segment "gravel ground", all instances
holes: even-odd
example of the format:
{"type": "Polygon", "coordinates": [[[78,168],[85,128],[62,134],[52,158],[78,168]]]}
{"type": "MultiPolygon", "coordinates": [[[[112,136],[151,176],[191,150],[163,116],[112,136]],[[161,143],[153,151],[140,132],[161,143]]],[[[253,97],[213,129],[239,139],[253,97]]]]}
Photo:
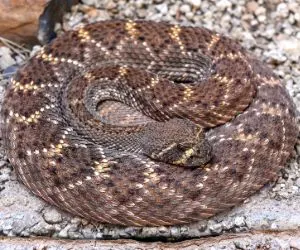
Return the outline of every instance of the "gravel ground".
{"type": "MultiPolygon", "coordinates": [[[[287,166],[280,174],[278,181],[270,184],[257,194],[249,199],[242,205],[231,211],[213,218],[209,220],[190,225],[169,227],[147,227],[143,228],[108,226],[88,222],[80,218],[73,217],[49,206],[39,199],[35,197],[16,181],[15,175],[7,160],[2,148],[0,148],[0,235],[7,236],[45,236],[76,239],[109,239],[128,238],[154,240],[175,240],[211,235],[218,235],[228,232],[242,232],[252,230],[276,230],[280,231],[299,228],[300,222],[300,143],[295,148],[295,153],[293,158],[287,166]]],[[[67,30],[79,24],[115,18],[142,18],[159,21],[164,20],[174,23],[188,24],[206,27],[227,35],[238,40],[248,49],[268,64],[284,81],[299,110],[300,109],[300,12],[295,11],[300,9],[300,1],[260,0],[256,1],[232,0],[208,1],[194,0],[171,1],[153,0],[123,0],[119,1],[105,0],[83,0],[84,4],[74,8],[72,12],[66,15],[65,21],[62,27],[58,26],[58,30],[67,30]]],[[[3,46],[0,50],[0,72],[5,75],[1,78],[0,91],[1,101],[7,82],[6,77],[15,71],[17,65],[21,64],[28,52],[20,53],[3,46]]],[[[235,249],[253,249],[240,246],[235,249]]]]}
{"type": "Polygon", "coordinates": [[[216,250],[220,249],[227,250],[244,249],[267,250],[281,250],[300,249],[300,234],[296,232],[285,232],[283,233],[266,233],[244,234],[235,235],[229,234],[208,239],[199,239],[184,241],[176,243],[146,242],[148,243],[129,240],[102,241],[92,240],[58,240],[42,238],[20,238],[16,237],[4,238],[0,238],[0,250],[26,250],[30,249],[35,250],[55,249],[64,250],[74,249],[79,250],[130,250],[134,249],[145,250],[172,250],[176,249],[185,250],[216,250]]]}

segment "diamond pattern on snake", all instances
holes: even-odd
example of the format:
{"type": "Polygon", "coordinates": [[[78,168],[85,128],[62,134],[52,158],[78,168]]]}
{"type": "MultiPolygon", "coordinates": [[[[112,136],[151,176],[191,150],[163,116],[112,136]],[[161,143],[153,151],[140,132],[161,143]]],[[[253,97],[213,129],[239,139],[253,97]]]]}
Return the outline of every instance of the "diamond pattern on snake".
{"type": "Polygon", "coordinates": [[[141,21],[102,21],[67,32],[46,46],[18,71],[8,87],[2,109],[2,133],[7,155],[19,178],[32,192],[49,203],[69,212],[87,219],[111,224],[145,226],[183,224],[206,219],[237,205],[275,178],[284,166],[292,151],[298,134],[295,106],[279,78],[265,65],[250,54],[235,41],[204,28],[173,25],[161,22],[141,21]]]}

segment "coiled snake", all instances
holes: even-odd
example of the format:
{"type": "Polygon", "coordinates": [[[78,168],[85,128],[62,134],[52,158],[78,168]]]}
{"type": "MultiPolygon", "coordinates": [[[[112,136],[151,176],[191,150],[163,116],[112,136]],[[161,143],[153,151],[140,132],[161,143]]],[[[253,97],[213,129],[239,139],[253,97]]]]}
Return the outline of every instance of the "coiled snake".
{"type": "Polygon", "coordinates": [[[203,28],[189,27],[144,21],[106,21],[88,25],[66,33],[45,47],[18,71],[7,90],[2,110],[2,134],[9,159],[21,181],[34,193],[50,203],[79,216],[105,223],[128,225],[166,225],[186,223],[208,218],[240,203],[276,176],[287,160],[294,146],[298,132],[295,108],[286,90],[271,70],[250,55],[235,41],[203,28]]]}

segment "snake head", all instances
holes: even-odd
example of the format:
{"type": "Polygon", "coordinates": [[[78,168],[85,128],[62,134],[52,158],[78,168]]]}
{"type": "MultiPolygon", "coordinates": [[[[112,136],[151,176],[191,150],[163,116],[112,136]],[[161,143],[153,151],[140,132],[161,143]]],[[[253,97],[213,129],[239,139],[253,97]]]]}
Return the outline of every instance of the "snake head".
{"type": "Polygon", "coordinates": [[[205,137],[204,129],[196,126],[192,122],[179,119],[174,119],[162,124],[153,124],[150,131],[147,132],[147,138],[146,142],[143,146],[144,152],[154,160],[182,167],[200,167],[206,164],[211,158],[211,146],[205,137]]]}
{"type": "Polygon", "coordinates": [[[174,148],[173,152],[168,152],[172,154],[175,160],[172,163],[179,166],[188,167],[199,167],[205,165],[211,158],[211,147],[207,140],[205,139],[200,140],[202,141],[190,142],[183,142],[176,145],[176,148],[174,148]]]}

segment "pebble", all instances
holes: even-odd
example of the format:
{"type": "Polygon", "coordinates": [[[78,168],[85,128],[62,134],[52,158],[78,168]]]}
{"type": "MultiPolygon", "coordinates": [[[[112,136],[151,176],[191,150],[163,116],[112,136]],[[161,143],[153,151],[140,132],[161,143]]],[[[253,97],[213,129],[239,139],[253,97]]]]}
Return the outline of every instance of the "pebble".
{"type": "Polygon", "coordinates": [[[173,227],[170,229],[170,232],[171,236],[176,237],[178,237],[180,235],[180,231],[179,228],[173,227]]]}
{"type": "Polygon", "coordinates": [[[181,12],[187,14],[185,13],[190,13],[191,11],[191,6],[187,4],[184,4],[180,6],[180,10],[181,12]]]}
{"type": "Polygon", "coordinates": [[[129,236],[133,237],[137,235],[141,230],[140,228],[134,227],[128,227],[124,229],[124,234],[125,232],[127,236],[129,236]]]}
{"type": "Polygon", "coordinates": [[[300,249],[300,239],[292,239],[290,242],[290,247],[295,249],[296,250],[300,249]]]}
{"type": "Polygon", "coordinates": [[[138,11],[137,9],[137,14],[139,18],[145,18],[147,14],[147,11],[144,9],[139,9],[138,11]]]}
{"type": "Polygon", "coordinates": [[[300,40],[293,37],[289,37],[288,39],[281,40],[277,42],[278,45],[280,49],[284,51],[290,58],[293,61],[298,61],[299,63],[300,55],[300,40]]]}
{"type": "Polygon", "coordinates": [[[59,237],[64,238],[68,238],[68,232],[72,227],[73,229],[73,225],[70,224],[68,225],[61,230],[58,235],[59,237]]]}
{"type": "Polygon", "coordinates": [[[44,211],[44,218],[47,223],[52,224],[60,223],[62,220],[62,216],[57,210],[57,209],[51,207],[47,207],[44,211]]]}
{"type": "Polygon", "coordinates": [[[98,4],[98,0],[82,0],[82,4],[83,3],[87,5],[93,6],[97,6],[98,4]]]}
{"type": "Polygon", "coordinates": [[[247,241],[234,240],[233,243],[236,249],[244,250],[249,249],[250,249],[249,242],[247,241]]]}
{"type": "Polygon", "coordinates": [[[268,58],[268,62],[270,62],[276,64],[280,64],[284,63],[287,59],[287,57],[281,52],[283,51],[277,50],[272,50],[270,51],[265,51],[263,54],[264,56],[268,58]]]}
{"type": "Polygon", "coordinates": [[[219,2],[218,0],[216,5],[219,10],[224,11],[226,9],[230,8],[232,5],[231,1],[227,0],[220,0],[219,2]]]}
{"type": "Polygon", "coordinates": [[[3,73],[4,79],[8,79],[13,75],[15,74],[19,67],[19,65],[12,65],[3,70],[3,73]]]}
{"type": "Polygon", "coordinates": [[[0,173],[0,183],[3,182],[7,181],[11,178],[10,177],[9,173],[0,173]]]}
{"type": "Polygon", "coordinates": [[[273,27],[269,27],[265,32],[264,35],[266,38],[271,39],[273,38],[276,32],[276,31],[273,27]]]}
{"type": "Polygon", "coordinates": [[[213,235],[214,234],[220,234],[222,231],[222,225],[218,223],[218,224],[211,225],[209,228],[213,235]]]}
{"type": "Polygon", "coordinates": [[[2,68],[2,70],[7,68],[15,64],[16,63],[14,59],[13,59],[11,55],[12,53],[12,51],[8,48],[3,46],[1,47],[0,45],[0,71],[2,68]]]}
{"type": "Polygon", "coordinates": [[[87,225],[89,226],[84,227],[81,232],[82,232],[82,233],[84,237],[84,238],[91,239],[95,237],[94,234],[94,229],[92,225],[87,225]]]}
{"type": "Polygon", "coordinates": [[[273,230],[278,230],[279,229],[279,225],[275,223],[271,223],[270,228],[273,230]]]}
{"type": "Polygon", "coordinates": [[[185,2],[197,8],[199,8],[201,5],[201,0],[185,0],[185,2]]]}
{"type": "Polygon", "coordinates": [[[277,7],[277,15],[284,18],[288,16],[289,14],[289,9],[287,4],[285,3],[280,3],[277,7]]]}
{"type": "MultiPolygon", "coordinates": [[[[7,165],[7,161],[3,160],[0,160],[0,168],[2,168],[2,167],[7,165]]],[[[8,169],[7,167],[8,170],[5,171],[10,171],[9,167],[8,169]]]]}
{"type": "Polygon", "coordinates": [[[257,2],[253,1],[249,1],[246,5],[247,11],[251,13],[253,13],[258,9],[259,5],[257,2]]]}
{"type": "Polygon", "coordinates": [[[155,8],[162,14],[167,14],[168,12],[168,7],[167,3],[161,3],[163,4],[156,5],[155,8]]]}
{"type": "Polygon", "coordinates": [[[295,183],[297,187],[298,186],[300,189],[300,178],[298,178],[295,183]]]}
{"type": "Polygon", "coordinates": [[[267,17],[264,15],[259,15],[257,18],[260,23],[261,23],[265,22],[267,17]]]}
{"type": "Polygon", "coordinates": [[[234,223],[237,227],[241,227],[246,225],[245,220],[245,218],[243,217],[236,217],[234,221],[234,223]]]}
{"type": "Polygon", "coordinates": [[[254,12],[256,14],[254,15],[260,16],[261,15],[265,15],[266,11],[267,10],[263,7],[261,6],[257,8],[256,8],[254,12]]]}
{"type": "Polygon", "coordinates": [[[299,14],[298,12],[294,14],[294,17],[295,21],[300,22],[300,12],[299,14]]]}
{"type": "Polygon", "coordinates": [[[160,233],[166,233],[170,230],[168,228],[164,226],[161,226],[157,228],[160,233]]]}
{"type": "Polygon", "coordinates": [[[227,221],[223,221],[222,223],[222,226],[224,230],[229,230],[233,228],[234,228],[235,223],[231,220],[227,221]]]}

